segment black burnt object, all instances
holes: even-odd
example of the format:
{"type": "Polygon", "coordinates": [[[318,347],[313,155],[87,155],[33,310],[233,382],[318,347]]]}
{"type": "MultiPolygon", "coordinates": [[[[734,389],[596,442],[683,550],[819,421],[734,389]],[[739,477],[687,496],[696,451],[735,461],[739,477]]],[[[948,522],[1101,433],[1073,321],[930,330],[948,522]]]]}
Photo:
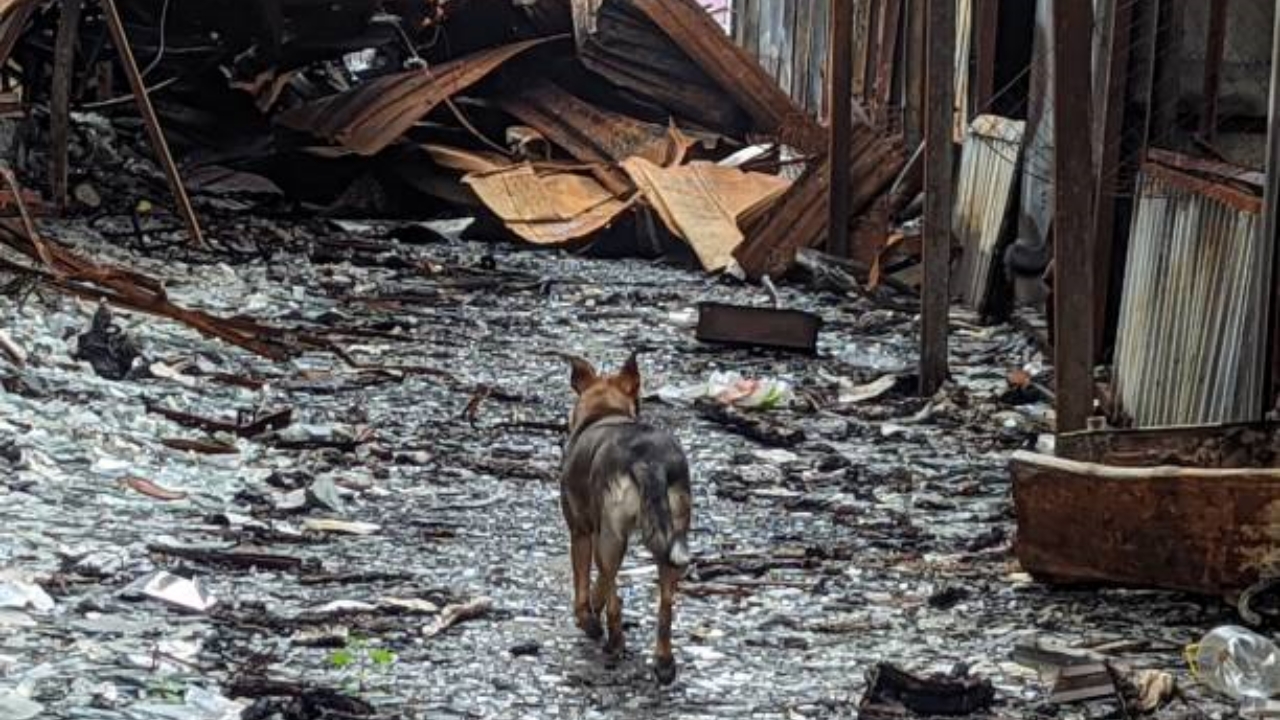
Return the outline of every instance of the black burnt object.
{"type": "Polygon", "coordinates": [[[950,676],[918,677],[887,663],[879,663],[868,672],[868,686],[859,706],[858,717],[862,720],[884,720],[915,716],[925,717],[970,715],[986,710],[994,701],[994,688],[989,680],[970,677],[963,671],[950,676]]]}
{"type": "Polygon", "coordinates": [[[108,305],[102,302],[98,307],[87,331],[78,337],[77,344],[73,359],[88,361],[98,375],[109,380],[122,380],[127,377],[135,361],[141,354],[138,343],[114,322],[114,318],[108,305]]]}

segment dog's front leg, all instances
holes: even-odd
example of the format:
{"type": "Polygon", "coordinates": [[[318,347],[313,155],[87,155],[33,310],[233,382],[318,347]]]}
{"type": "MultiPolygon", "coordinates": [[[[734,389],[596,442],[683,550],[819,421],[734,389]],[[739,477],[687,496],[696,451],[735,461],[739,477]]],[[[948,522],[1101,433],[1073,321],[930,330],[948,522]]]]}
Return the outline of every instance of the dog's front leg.
{"type": "Polygon", "coordinates": [[[590,593],[590,578],[593,553],[593,542],[591,534],[572,533],[571,538],[571,561],[573,569],[574,593],[574,613],[577,626],[593,639],[599,639],[603,634],[597,611],[592,608],[590,593]]]}

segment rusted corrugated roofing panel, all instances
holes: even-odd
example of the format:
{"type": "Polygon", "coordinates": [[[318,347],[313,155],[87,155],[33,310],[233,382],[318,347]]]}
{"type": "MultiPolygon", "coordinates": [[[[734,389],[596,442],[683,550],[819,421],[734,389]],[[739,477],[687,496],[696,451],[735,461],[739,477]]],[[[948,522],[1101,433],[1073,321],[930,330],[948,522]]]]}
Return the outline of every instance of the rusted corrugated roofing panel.
{"type": "Polygon", "coordinates": [[[0,65],[7,62],[32,13],[40,5],[40,0],[0,0],[0,65]]]}
{"type": "Polygon", "coordinates": [[[546,138],[581,162],[593,165],[592,172],[607,188],[616,193],[624,193],[635,189],[625,174],[615,164],[636,155],[662,166],[681,163],[692,142],[675,129],[643,122],[593,105],[575,96],[554,83],[545,80],[535,82],[518,93],[498,98],[498,104],[502,109],[543,134],[546,138]]]}
{"type": "Polygon", "coordinates": [[[1237,189],[1149,163],[1144,168],[1130,243],[1120,316],[1115,365],[1115,383],[1119,410],[1139,428],[1262,420],[1267,298],[1271,275],[1261,231],[1261,199],[1237,189]]]}
{"type": "Polygon", "coordinates": [[[952,231],[964,252],[953,281],[964,303],[980,311],[984,310],[990,287],[992,271],[996,264],[997,249],[1011,206],[1012,195],[1020,162],[1025,123],[989,115],[977,117],[970,126],[963,147],[954,210],[952,231]]]}
{"type": "Polygon", "coordinates": [[[748,52],[734,43],[696,0],[627,0],[661,29],[752,118],[756,130],[765,134],[784,135],[800,149],[811,152],[821,151],[826,145],[825,132],[812,117],[805,113],[748,52]]]}
{"type": "Polygon", "coordinates": [[[445,100],[475,84],[513,58],[538,46],[568,37],[557,36],[520,42],[477,53],[439,67],[411,71],[373,80],[352,90],[281,113],[277,120],[285,127],[314,134],[342,145],[361,155],[374,155],[389,146],[445,100]]]}

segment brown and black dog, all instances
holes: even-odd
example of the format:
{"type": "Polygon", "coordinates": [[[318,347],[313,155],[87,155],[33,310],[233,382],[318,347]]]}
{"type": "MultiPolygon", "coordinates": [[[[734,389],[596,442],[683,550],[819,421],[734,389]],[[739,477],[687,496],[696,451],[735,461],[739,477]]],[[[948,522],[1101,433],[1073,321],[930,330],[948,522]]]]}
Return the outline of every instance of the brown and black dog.
{"type": "Polygon", "coordinates": [[[672,606],[677,583],[690,559],[687,540],[692,508],[689,466],[683,452],[672,434],[639,421],[641,379],[634,354],[617,375],[600,375],[587,361],[570,356],[572,386],[578,397],[569,420],[570,435],[565,450],[561,479],[561,506],[570,531],[574,587],[574,613],[577,625],[595,640],[603,636],[599,614],[606,613],[608,632],[607,651],[618,654],[624,647],[621,601],[617,592],[617,576],[633,531],[637,530],[658,564],[660,591],[655,667],[658,682],[669,684],[677,675],[671,645],[672,606]],[[594,590],[591,586],[591,566],[593,558],[598,572],[594,590]]]}

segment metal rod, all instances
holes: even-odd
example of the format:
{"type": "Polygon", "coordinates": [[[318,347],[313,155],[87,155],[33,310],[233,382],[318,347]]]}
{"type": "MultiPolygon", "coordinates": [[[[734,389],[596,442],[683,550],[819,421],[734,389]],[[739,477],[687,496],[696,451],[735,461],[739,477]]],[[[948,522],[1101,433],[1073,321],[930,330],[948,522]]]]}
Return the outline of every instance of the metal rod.
{"type": "Polygon", "coordinates": [[[204,235],[177,168],[130,46],[125,28],[114,0],[100,0],[111,34],[135,97],[152,143],[169,183],[180,213],[188,229],[193,243],[202,247],[206,246],[204,235]]]}

